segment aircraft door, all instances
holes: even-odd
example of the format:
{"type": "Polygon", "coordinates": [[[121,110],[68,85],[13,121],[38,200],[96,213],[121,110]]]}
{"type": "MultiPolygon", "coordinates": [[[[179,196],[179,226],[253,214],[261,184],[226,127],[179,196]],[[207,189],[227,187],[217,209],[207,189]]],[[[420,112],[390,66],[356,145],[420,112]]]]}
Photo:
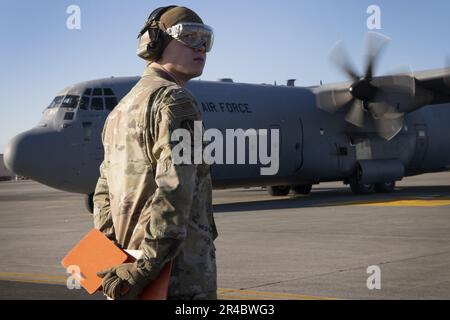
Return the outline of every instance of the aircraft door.
{"type": "Polygon", "coordinates": [[[295,154],[297,167],[295,171],[298,171],[302,168],[303,164],[303,141],[304,137],[303,130],[303,125],[302,120],[300,117],[298,120],[298,130],[294,131],[298,133],[297,140],[295,143],[295,154]]]}
{"type": "Polygon", "coordinates": [[[91,141],[92,137],[92,122],[90,121],[84,121],[83,123],[82,121],[83,135],[83,140],[84,142],[88,142],[91,141]]]}
{"type": "Polygon", "coordinates": [[[279,176],[290,176],[297,172],[302,168],[303,162],[303,126],[301,118],[293,118],[291,119],[286,119],[283,121],[281,126],[276,125],[272,125],[270,129],[279,129],[279,176]]]}
{"type": "Polygon", "coordinates": [[[410,165],[411,169],[419,169],[421,168],[427,151],[428,145],[428,135],[427,126],[423,124],[422,124],[415,125],[416,138],[416,142],[415,151],[410,165]]]}

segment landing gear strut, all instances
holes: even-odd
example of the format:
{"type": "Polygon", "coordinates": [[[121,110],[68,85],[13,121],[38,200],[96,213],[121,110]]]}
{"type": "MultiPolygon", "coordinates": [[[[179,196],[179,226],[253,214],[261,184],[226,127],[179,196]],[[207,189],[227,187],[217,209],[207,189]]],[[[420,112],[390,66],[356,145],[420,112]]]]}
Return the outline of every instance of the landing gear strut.
{"type": "Polygon", "coordinates": [[[289,186],[269,186],[268,189],[268,191],[271,196],[285,196],[289,194],[291,187],[289,186]]]}
{"type": "Polygon", "coordinates": [[[301,195],[306,195],[310,194],[312,188],[312,184],[308,184],[304,185],[298,185],[292,186],[292,190],[294,194],[301,195]]]}
{"type": "Polygon", "coordinates": [[[87,209],[89,213],[93,214],[93,194],[88,194],[90,195],[85,195],[85,203],[86,209],[87,209]]]}
{"type": "Polygon", "coordinates": [[[355,195],[365,195],[373,193],[392,193],[395,189],[395,185],[396,185],[395,181],[375,184],[363,184],[362,182],[358,181],[355,179],[350,179],[349,183],[352,191],[355,195]]]}
{"type": "Polygon", "coordinates": [[[379,184],[375,184],[374,190],[378,193],[392,193],[395,189],[395,185],[396,185],[395,181],[393,182],[388,182],[379,184]]]}
{"type": "Polygon", "coordinates": [[[352,191],[355,195],[365,195],[373,193],[375,188],[374,184],[365,184],[355,179],[351,179],[349,183],[352,191]]]}

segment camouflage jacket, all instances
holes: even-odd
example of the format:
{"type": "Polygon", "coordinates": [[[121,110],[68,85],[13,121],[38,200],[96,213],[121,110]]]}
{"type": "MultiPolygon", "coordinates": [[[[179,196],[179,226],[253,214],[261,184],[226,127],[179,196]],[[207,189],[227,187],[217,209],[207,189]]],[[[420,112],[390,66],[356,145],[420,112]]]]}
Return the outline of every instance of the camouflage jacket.
{"type": "Polygon", "coordinates": [[[192,131],[193,125],[185,125],[202,119],[195,100],[188,90],[177,85],[169,75],[149,65],[138,83],[120,102],[108,116],[102,134],[105,156],[100,168],[100,175],[94,195],[94,226],[124,249],[143,250],[143,256],[137,264],[145,271],[150,279],[155,278],[166,263],[172,260],[173,266],[169,287],[169,296],[188,295],[216,291],[216,265],[214,241],[217,235],[212,208],[212,186],[209,166],[205,164],[174,165],[171,152],[174,146],[170,139],[171,132],[178,128],[187,128],[192,131]]]}

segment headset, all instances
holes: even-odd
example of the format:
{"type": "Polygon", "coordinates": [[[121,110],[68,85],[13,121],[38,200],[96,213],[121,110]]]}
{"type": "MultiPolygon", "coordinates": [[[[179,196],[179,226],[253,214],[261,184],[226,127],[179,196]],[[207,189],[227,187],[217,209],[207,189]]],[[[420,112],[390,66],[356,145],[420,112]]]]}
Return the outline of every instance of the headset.
{"type": "Polygon", "coordinates": [[[137,52],[136,51],[137,55],[143,59],[147,60],[154,61],[158,60],[161,56],[163,52],[164,48],[164,42],[166,41],[167,37],[161,29],[159,25],[159,20],[162,15],[169,10],[178,6],[171,6],[161,7],[156,9],[151,13],[146,22],[144,26],[139,33],[138,38],[139,40],[137,52]]]}

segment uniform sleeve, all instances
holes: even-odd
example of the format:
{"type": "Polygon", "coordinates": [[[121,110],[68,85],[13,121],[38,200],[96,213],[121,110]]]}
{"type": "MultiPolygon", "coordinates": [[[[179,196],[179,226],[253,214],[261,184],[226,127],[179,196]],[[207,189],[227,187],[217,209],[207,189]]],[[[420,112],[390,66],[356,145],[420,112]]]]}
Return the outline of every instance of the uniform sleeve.
{"type": "Polygon", "coordinates": [[[107,162],[105,159],[100,166],[100,176],[97,182],[93,198],[94,210],[93,214],[94,224],[94,228],[100,231],[108,237],[112,241],[116,242],[115,233],[113,222],[111,214],[110,205],[109,188],[106,174],[107,170],[107,162]]]}
{"type": "Polygon", "coordinates": [[[187,234],[187,227],[195,189],[197,169],[196,165],[188,163],[178,164],[174,163],[174,158],[172,152],[177,142],[173,143],[170,138],[174,130],[181,129],[188,130],[193,138],[193,123],[199,115],[192,99],[180,89],[169,94],[168,98],[162,99],[156,107],[157,111],[153,124],[153,137],[152,156],[156,162],[155,177],[157,188],[151,203],[148,208],[150,216],[149,222],[145,225],[145,236],[141,246],[143,257],[138,262],[138,266],[143,269],[149,279],[155,278],[165,264],[176,257],[182,247],[187,234]]]}

